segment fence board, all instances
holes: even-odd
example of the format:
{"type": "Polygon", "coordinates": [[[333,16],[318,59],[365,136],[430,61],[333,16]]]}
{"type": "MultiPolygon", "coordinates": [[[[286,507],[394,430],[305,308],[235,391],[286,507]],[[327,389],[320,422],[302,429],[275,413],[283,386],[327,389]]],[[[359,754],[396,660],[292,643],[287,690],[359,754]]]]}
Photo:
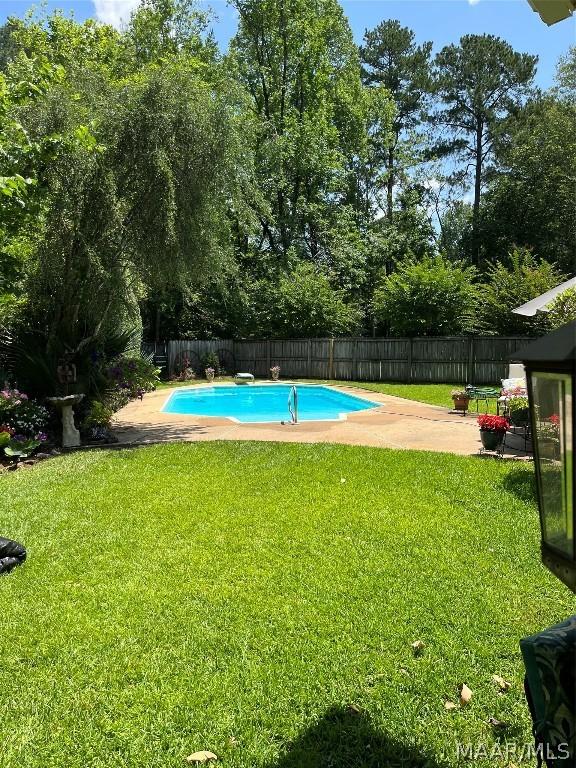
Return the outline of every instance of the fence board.
{"type": "Polygon", "coordinates": [[[371,381],[391,381],[421,383],[444,383],[496,384],[507,375],[510,356],[532,339],[518,337],[433,337],[408,339],[402,338],[285,339],[261,340],[181,340],[168,342],[169,369],[172,374],[184,355],[190,357],[193,367],[201,369],[203,357],[209,352],[215,352],[228,373],[251,372],[256,376],[268,378],[270,366],[280,365],[282,378],[302,378],[371,381]]]}

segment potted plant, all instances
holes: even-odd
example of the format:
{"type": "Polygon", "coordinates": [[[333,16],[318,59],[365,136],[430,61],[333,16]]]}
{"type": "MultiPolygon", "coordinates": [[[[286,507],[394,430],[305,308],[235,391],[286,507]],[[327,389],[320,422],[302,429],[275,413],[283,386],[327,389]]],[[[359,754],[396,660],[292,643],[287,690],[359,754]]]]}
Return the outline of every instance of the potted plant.
{"type": "Polygon", "coordinates": [[[559,428],[560,422],[558,414],[552,414],[546,419],[538,423],[539,450],[542,457],[551,460],[558,460],[560,455],[560,432],[559,428]]]}
{"type": "Polygon", "coordinates": [[[213,382],[215,377],[215,369],[211,367],[207,367],[205,370],[206,379],[210,382],[213,382]]]}
{"type": "Polygon", "coordinates": [[[478,424],[480,428],[480,435],[482,444],[485,450],[497,451],[500,448],[509,425],[508,419],[504,417],[488,414],[483,414],[478,417],[478,424]]]}
{"type": "Polygon", "coordinates": [[[467,390],[452,390],[451,394],[453,405],[454,410],[466,412],[469,408],[470,396],[467,390]]]}
{"type": "Polygon", "coordinates": [[[517,397],[512,397],[508,403],[508,408],[510,416],[510,421],[513,426],[525,426],[529,424],[530,420],[529,402],[527,397],[523,396],[519,396],[517,397]]]}
{"type": "Polygon", "coordinates": [[[270,371],[272,378],[274,381],[278,381],[280,376],[280,366],[276,365],[271,368],[270,371]]]}

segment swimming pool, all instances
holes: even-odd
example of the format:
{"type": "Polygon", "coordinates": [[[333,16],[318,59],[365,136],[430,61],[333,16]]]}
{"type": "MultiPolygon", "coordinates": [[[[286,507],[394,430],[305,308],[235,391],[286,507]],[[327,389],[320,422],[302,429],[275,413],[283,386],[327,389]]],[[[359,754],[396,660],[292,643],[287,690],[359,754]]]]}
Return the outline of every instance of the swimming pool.
{"type": "MultiPolygon", "coordinates": [[[[172,393],[162,409],[164,413],[202,416],[223,417],[242,423],[265,423],[287,421],[291,420],[287,402],[293,385],[287,384],[199,387],[178,390],[172,393]]],[[[298,398],[298,421],[310,421],[343,420],[348,413],[380,407],[381,403],[377,403],[323,386],[298,384],[297,388],[298,398]]]]}

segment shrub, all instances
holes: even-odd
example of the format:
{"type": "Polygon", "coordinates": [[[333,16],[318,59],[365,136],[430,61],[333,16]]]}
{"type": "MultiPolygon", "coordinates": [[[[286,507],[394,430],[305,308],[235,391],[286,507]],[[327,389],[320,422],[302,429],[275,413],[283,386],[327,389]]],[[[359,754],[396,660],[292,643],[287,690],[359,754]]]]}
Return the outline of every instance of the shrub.
{"type": "Polygon", "coordinates": [[[26,439],[37,439],[41,441],[46,439],[44,432],[49,420],[49,412],[45,407],[30,399],[26,395],[15,389],[5,389],[0,392],[0,423],[5,427],[9,427],[13,432],[14,437],[22,436],[26,439]]]}
{"type": "Polygon", "coordinates": [[[548,319],[551,329],[556,329],[568,323],[576,320],[576,288],[569,288],[557,296],[549,306],[548,319]]]}
{"type": "Polygon", "coordinates": [[[362,315],[359,309],[352,304],[347,304],[344,299],[344,291],[333,288],[327,276],[318,270],[311,264],[301,263],[289,274],[281,277],[277,290],[268,300],[272,311],[270,320],[272,331],[282,338],[299,337],[337,336],[356,333],[360,328],[362,315]]]}
{"type": "Polygon", "coordinates": [[[541,334],[548,330],[549,320],[544,313],[538,313],[533,317],[525,317],[511,313],[513,309],[533,299],[558,285],[563,278],[554,265],[542,260],[538,261],[529,249],[514,249],[510,256],[510,264],[499,262],[490,267],[487,274],[488,282],[481,289],[480,319],[482,328],[485,332],[504,335],[541,334]]]}
{"type": "Polygon", "coordinates": [[[209,351],[203,356],[202,361],[203,366],[204,370],[211,369],[214,373],[214,375],[220,375],[220,361],[217,353],[213,351],[209,351]]]}
{"type": "Polygon", "coordinates": [[[15,389],[6,388],[0,392],[0,451],[3,451],[5,456],[11,458],[25,458],[31,455],[43,442],[47,441],[47,436],[44,431],[48,422],[49,416],[48,410],[34,401],[28,399],[27,395],[15,389]]]}
{"type": "Polygon", "coordinates": [[[91,403],[88,411],[83,421],[83,428],[102,427],[108,427],[110,424],[114,413],[114,409],[111,404],[107,404],[96,400],[91,403]]]}
{"type": "Polygon", "coordinates": [[[135,357],[121,356],[112,361],[107,370],[107,378],[116,390],[125,393],[132,398],[140,396],[145,392],[152,391],[159,380],[160,369],[154,366],[152,362],[142,357],[135,357]]]}
{"type": "Polygon", "coordinates": [[[474,330],[477,299],[477,289],[474,283],[476,272],[474,268],[452,263],[440,256],[426,258],[418,262],[407,260],[399,264],[396,271],[384,279],[374,295],[373,305],[375,314],[393,336],[430,336],[455,335],[474,330]]]}

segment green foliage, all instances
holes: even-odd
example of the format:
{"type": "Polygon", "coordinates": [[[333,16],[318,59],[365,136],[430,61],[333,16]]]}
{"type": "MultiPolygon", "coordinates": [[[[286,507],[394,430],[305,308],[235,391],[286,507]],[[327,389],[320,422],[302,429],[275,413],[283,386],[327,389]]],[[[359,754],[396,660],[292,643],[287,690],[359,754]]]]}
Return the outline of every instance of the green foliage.
{"type": "Polygon", "coordinates": [[[4,453],[6,457],[14,459],[25,459],[32,455],[37,448],[41,445],[41,440],[31,439],[20,440],[12,439],[9,444],[4,447],[4,453]]]}
{"type": "Polygon", "coordinates": [[[439,250],[450,261],[459,261],[465,259],[468,251],[467,245],[471,240],[473,215],[472,206],[461,201],[446,207],[440,219],[440,237],[438,243],[439,250]]]}
{"type": "Polygon", "coordinates": [[[155,367],[151,361],[141,356],[122,356],[112,360],[107,370],[107,375],[110,385],[118,391],[123,392],[134,398],[154,389],[159,379],[160,369],[155,367]]]}
{"type": "MultiPolygon", "coordinates": [[[[78,367],[78,389],[101,398],[106,362],[125,351],[107,340],[119,332],[135,337],[145,321],[148,336],[199,338],[281,336],[381,331],[391,327],[372,299],[379,280],[406,262],[422,262],[424,273],[439,251],[451,262],[504,262],[514,245],[532,248],[535,255],[570,271],[576,260],[576,232],[573,214],[574,142],[574,50],[560,61],[556,88],[523,106],[531,85],[536,60],[490,35],[468,35],[436,57],[434,88],[430,80],[431,43],[416,44],[414,32],[389,19],[367,33],[359,51],[338,0],[233,0],[240,26],[223,58],[209,29],[210,17],[192,0],[142,0],[121,31],[89,19],[81,23],[59,12],[10,19],[0,30],[0,312],[2,367],[14,370],[30,394],[55,394],[54,369],[63,355],[78,367]],[[475,207],[457,201],[469,164],[475,171],[475,207]],[[435,154],[455,157],[459,168],[451,177],[423,162],[435,154]],[[426,131],[428,114],[444,133],[435,149],[426,131]],[[439,235],[431,225],[432,198],[441,227],[439,235]],[[307,315],[296,307],[299,299],[310,310],[307,315]]],[[[451,329],[472,327],[466,318],[451,329]]]]}
{"type": "MultiPolygon", "coordinates": [[[[432,121],[444,131],[435,151],[441,155],[452,154],[461,165],[459,180],[464,182],[469,168],[473,169],[474,200],[473,207],[473,229],[476,238],[479,224],[481,190],[486,181],[495,144],[500,139],[506,120],[519,106],[530,91],[536,69],[537,57],[515,52],[507,42],[494,35],[463,35],[459,45],[447,45],[437,55],[435,61],[435,90],[442,102],[432,117],[432,121]]],[[[472,250],[474,262],[480,263],[480,253],[476,242],[472,250]]]]}
{"type": "Polygon", "coordinates": [[[561,57],[558,63],[556,77],[556,91],[561,98],[574,101],[574,97],[576,94],[576,45],[572,45],[565,56],[561,57]]]}
{"type": "MultiPolygon", "coordinates": [[[[305,0],[234,0],[239,14],[239,30],[231,45],[229,67],[251,96],[253,110],[258,122],[253,141],[257,194],[251,193],[250,204],[260,224],[258,252],[269,255],[286,268],[290,252],[317,262],[330,253],[331,245],[325,225],[341,204],[356,198],[353,170],[366,154],[367,101],[361,85],[358,53],[348,24],[337,0],[321,0],[313,5],[305,0]]],[[[382,122],[391,113],[388,104],[388,113],[382,108],[382,122]]]]}
{"type": "Polygon", "coordinates": [[[311,265],[299,264],[292,273],[280,279],[277,290],[267,299],[275,303],[269,307],[273,332],[280,337],[319,337],[348,335],[356,333],[361,323],[361,314],[357,307],[345,303],[343,291],[332,288],[329,279],[311,265]]]}
{"type": "Polygon", "coordinates": [[[481,286],[479,310],[480,316],[480,325],[484,333],[508,335],[537,335],[546,332],[548,323],[545,314],[537,313],[533,318],[513,314],[512,310],[555,287],[565,279],[553,264],[536,258],[531,252],[525,249],[516,249],[510,255],[508,263],[498,262],[490,266],[487,273],[487,283],[481,286]]]}
{"type": "Polygon", "coordinates": [[[89,408],[83,420],[83,426],[86,430],[92,427],[109,427],[114,414],[114,409],[111,404],[97,400],[93,400],[90,404],[89,408]]]}
{"type": "Polygon", "coordinates": [[[371,90],[375,87],[391,94],[396,108],[388,131],[371,132],[371,142],[374,150],[371,165],[374,175],[370,192],[376,196],[383,185],[386,191],[386,212],[388,219],[392,220],[394,189],[398,183],[406,182],[406,170],[418,160],[414,155],[415,138],[414,131],[421,123],[422,114],[426,106],[431,86],[430,77],[430,58],[432,43],[427,42],[420,46],[416,46],[413,31],[403,26],[396,20],[388,20],[380,23],[375,29],[366,31],[360,53],[362,64],[363,81],[371,90]]]}
{"type": "Polygon", "coordinates": [[[375,314],[393,336],[425,336],[458,335],[474,329],[477,300],[476,273],[474,268],[461,266],[439,256],[425,258],[421,261],[408,260],[399,264],[396,271],[384,279],[375,293],[374,300],[375,314]]]}
{"type": "Polygon", "coordinates": [[[560,269],[573,274],[576,261],[576,218],[574,214],[574,180],[576,176],[576,107],[574,101],[553,99],[548,96],[529,103],[508,126],[508,141],[500,147],[499,160],[504,172],[495,178],[487,191],[482,215],[481,232],[483,250],[489,258],[504,260],[509,250],[515,245],[533,249],[534,253],[552,263],[557,263],[560,269]]]}
{"type": "Polygon", "coordinates": [[[569,288],[557,296],[549,306],[548,318],[549,324],[551,329],[556,329],[573,321],[576,321],[576,288],[569,288]]]}
{"type": "Polygon", "coordinates": [[[49,414],[46,408],[36,401],[28,399],[27,395],[15,389],[8,389],[0,390],[0,425],[12,435],[27,440],[36,440],[43,439],[43,433],[47,426],[49,418],[49,414]]]}
{"type": "Polygon", "coordinates": [[[202,356],[202,366],[203,370],[210,368],[214,371],[216,375],[220,375],[221,364],[218,356],[216,352],[211,351],[202,356]]]}

